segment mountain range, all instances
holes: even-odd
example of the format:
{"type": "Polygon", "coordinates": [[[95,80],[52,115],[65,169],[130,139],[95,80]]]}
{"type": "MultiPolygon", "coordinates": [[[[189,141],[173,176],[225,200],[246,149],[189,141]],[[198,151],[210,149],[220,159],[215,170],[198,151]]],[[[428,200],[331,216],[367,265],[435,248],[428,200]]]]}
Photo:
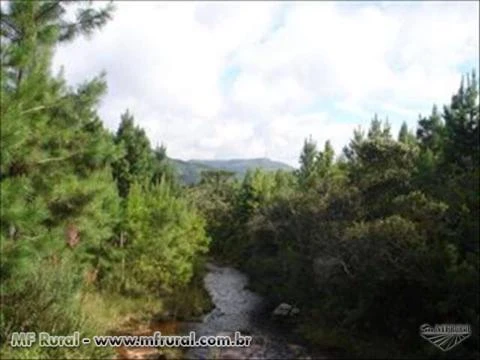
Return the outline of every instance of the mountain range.
{"type": "Polygon", "coordinates": [[[198,160],[196,159],[187,161],[171,158],[169,159],[176,171],[182,181],[187,184],[194,184],[200,181],[202,171],[213,170],[224,170],[234,172],[238,178],[242,178],[244,176],[248,169],[254,169],[259,168],[263,170],[270,171],[282,170],[291,171],[295,169],[291,166],[278,161],[274,161],[267,158],[241,159],[217,160],[198,160]]]}

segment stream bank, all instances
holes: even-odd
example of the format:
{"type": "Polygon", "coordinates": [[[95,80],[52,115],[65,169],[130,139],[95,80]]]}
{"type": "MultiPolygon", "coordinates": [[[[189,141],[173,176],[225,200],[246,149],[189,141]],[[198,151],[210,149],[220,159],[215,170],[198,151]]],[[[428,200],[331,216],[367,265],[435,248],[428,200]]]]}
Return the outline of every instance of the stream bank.
{"type": "Polygon", "coordinates": [[[196,321],[178,320],[168,320],[152,321],[148,324],[133,323],[116,333],[124,335],[152,335],[156,331],[160,331],[164,335],[186,335],[191,331],[195,331],[197,340],[200,336],[207,336],[224,335],[233,336],[234,332],[238,331],[244,336],[252,336],[252,344],[247,347],[226,347],[218,348],[210,347],[179,349],[131,348],[124,348],[117,351],[117,359],[175,359],[182,358],[191,360],[206,359],[327,359],[327,355],[321,354],[310,355],[305,347],[292,342],[292,337],[285,328],[280,326],[271,318],[269,308],[265,299],[247,288],[249,282],[246,275],[234,268],[226,266],[220,266],[210,263],[206,265],[207,271],[203,280],[204,286],[215,308],[196,321]]]}

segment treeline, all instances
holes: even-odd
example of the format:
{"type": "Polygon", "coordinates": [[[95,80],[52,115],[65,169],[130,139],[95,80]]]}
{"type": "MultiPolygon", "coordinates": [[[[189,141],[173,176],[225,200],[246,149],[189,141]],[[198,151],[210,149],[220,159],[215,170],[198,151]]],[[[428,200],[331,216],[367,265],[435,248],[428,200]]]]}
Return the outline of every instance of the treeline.
{"type": "Polygon", "coordinates": [[[22,349],[11,349],[8,343],[13,331],[49,332],[55,335],[70,335],[75,331],[81,331],[83,335],[101,334],[103,324],[94,321],[100,306],[91,306],[86,312],[85,295],[93,291],[107,298],[116,294],[121,297],[130,298],[173,296],[190,282],[199,254],[207,252],[209,239],[206,234],[203,219],[181,194],[172,169],[167,165],[165,147],[152,149],[144,131],[134,125],[133,117],[128,111],[122,115],[121,123],[116,135],[106,131],[97,113],[98,104],[107,87],[103,74],[73,88],[67,86],[61,74],[51,74],[51,61],[56,46],[84,35],[91,35],[111,18],[113,9],[111,4],[96,11],[88,2],[78,9],[75,20],[67,21],[66,10],[75,3],[64,1],[11,1],[2,5],[1,22],[1,155],[0,178],[2,209],[0,219],[1,260],[0,275],[1,286],[0,335],[2,358],[70,358],[111,356],[111,349],[89,347],[48,349],[35,347],[22,349]]]}
{"type": "MultiPolygon", "coordinates": [[[[281,302],[293,303],[303,309],[297,328],[312,343],[322,347],[345,348],[358,356],[387,358],[392,356],[392,349],[396,349],[395,357],[441,356],[438,350],[419,336],[419,325],[426,323],[467,323],[472,325],[474,335],[479,331],[478,289],[479,271],[479,124],[478,85],[476,76],[474,72],[463,81],[449,104],[440,110],[435,106],[429,116],[419,118],[416,132],[403,124],[397,137],[392,135],[389,123],[375,116],[367,130],[357,129],[351,141],[337,158],[328,140],[321,150],[311,138],[305,141],[300,157],[300,169],[294,173],[282,172],[271,174],[259,170],[248,173],[243,182],[237,183],[229,173],[206,173],[201,184],[190,192],[206,218],[214,255],[222,259],[234,262],[249,273],[256,289],[270,297],[275,305],[281,302]]],[[[459,358],[478,356],[478,336],[470,339],[447,354],[459,358]]]]}

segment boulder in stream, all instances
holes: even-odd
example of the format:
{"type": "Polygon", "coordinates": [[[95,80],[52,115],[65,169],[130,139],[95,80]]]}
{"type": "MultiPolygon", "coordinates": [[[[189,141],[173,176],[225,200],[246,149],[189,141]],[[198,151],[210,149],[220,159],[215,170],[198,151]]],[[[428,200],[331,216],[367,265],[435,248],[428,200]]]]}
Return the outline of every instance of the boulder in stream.
{"type": "Polygon", "coordinates": [[[300,311],[298,308],[286,303],[282,303],[276,307],[272,314],[275,317],[282,317],[293,316],[298,315],[300,311]]]}

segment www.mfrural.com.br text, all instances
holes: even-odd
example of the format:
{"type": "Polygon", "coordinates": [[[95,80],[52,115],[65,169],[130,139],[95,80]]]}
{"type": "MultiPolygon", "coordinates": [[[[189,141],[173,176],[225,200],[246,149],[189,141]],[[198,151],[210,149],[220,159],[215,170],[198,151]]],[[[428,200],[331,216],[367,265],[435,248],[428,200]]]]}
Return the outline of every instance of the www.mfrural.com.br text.
{"type": "Polygon", "coordinates": [[[243,336],[238,331],[234,333],[234,336],[221,335],[213,336],[199,336],[197,339],[196,332],[192,331],[187,335],[166,336],[157,331],[151,335],[145,336],[130,335],[114,336],[104,336],[82,337],[79,332],[75,332],[71,335],[65,336],[60,336],[52,335],[46,332],[35,333],[33,332],[19,332],[13,333],[10,342],[10,346],[15,347],[30,347],[36,344],[41,347],[75,347],[93,344],[99,347],[246,347],[250,346],[252,336],[243,336]]]}

